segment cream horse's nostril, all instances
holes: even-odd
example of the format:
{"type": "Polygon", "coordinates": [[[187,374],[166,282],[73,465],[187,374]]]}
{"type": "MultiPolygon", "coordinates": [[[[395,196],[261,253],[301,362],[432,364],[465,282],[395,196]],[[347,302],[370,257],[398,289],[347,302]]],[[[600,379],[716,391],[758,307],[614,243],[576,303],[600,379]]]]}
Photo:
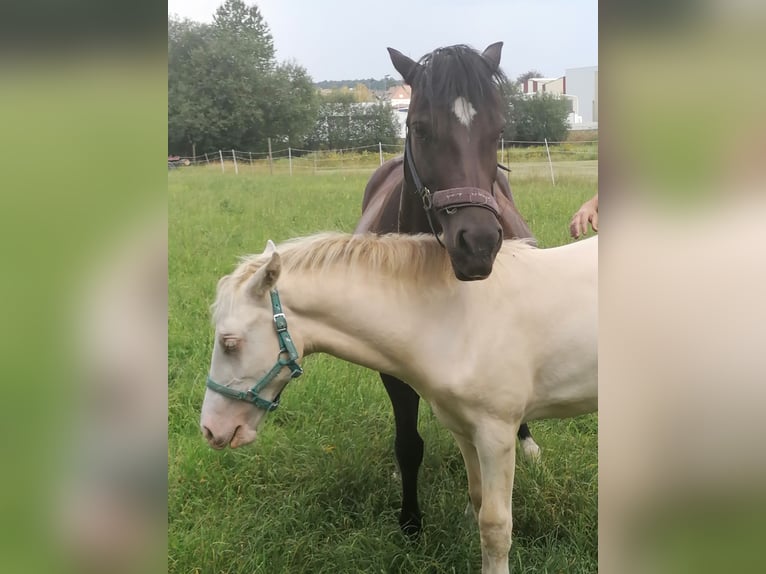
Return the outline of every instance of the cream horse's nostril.
{"type": "Polygon", "coordinates": [[[232,433],[226,436],[216,436],[206,425],[201,425],[201,429],[204,437],[211,446],[216,449],[224,449],[230,442],[234,440],[241,425],[237,426],[232,433]]]}

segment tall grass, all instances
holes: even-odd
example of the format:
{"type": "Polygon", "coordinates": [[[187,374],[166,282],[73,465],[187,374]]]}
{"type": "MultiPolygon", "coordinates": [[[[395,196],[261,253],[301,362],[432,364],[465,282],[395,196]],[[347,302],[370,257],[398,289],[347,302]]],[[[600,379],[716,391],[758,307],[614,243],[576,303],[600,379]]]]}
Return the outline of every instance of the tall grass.
{"type": "MultiPolygon", "coordinates": [[[[481,571],[478,529],[464,516],[467,488],[462,459],[448,432],[439,425],[426,405],[421,405],[420,429],[426,444],[419,491],[425,516],[422,538],[414,544],[400,535],[397,519],[401,486],[394,477],[393,420],[389,401],[376,373],[327,356],[312,356],[305,362],[305,376],[289,384],[279,410],[269,415],[255,444],[239,450],[212,451],[201,438],[198,421],[211,350],[212,333],[208,311],[218,278],[232,269],[239,255],[261,251],[268,237],[276,241],[324,230],[352,230],[358,218],[363,190],[370,173],[326,175],[238,175],[188,167],[169,173],[170,213],[169,416],[169,573],[464,573],[481,571]]],[[[570,420],[535,422],[530,427],[543,450],[544,462],[537,467],[520,461],[513,495],[514,541],[510,559],[515,572],[595,573],[597,561],[597,419],[593,415],[570,420]]],[[[568,177],[553,188],[546,179],[512,175],[515,198],[543,247],[566,243],[568,217],[596,190],[594,177],[568,177]]]]}

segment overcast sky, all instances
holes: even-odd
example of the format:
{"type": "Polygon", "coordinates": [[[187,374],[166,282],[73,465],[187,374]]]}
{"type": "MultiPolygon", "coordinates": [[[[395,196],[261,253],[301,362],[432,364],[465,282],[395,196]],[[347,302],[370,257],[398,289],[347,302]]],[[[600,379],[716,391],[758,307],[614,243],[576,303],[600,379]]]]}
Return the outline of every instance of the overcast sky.
{"type": "MultiPolygon", "coordinates": [[[[272,32],[278,60],[292,59],[304,66],[315,81],[380,78],[387,74],[399,78],[390,61],[385,47],[392,46],[415,60],[439,46],[465,43],[481,50],[495,41],[504,41],[501,66],[509,77],[515,77],[530,69],[536,69],[548,76],[564,75],[565,68],[598,65],[598,33],[597,0],[385,0],[376,2],[344,0],[256,0],[257,4],[272,32]]],[[[214,11],[224,0],[168,0],[168,13],[202,22],[211,22],[214,11]]]]}

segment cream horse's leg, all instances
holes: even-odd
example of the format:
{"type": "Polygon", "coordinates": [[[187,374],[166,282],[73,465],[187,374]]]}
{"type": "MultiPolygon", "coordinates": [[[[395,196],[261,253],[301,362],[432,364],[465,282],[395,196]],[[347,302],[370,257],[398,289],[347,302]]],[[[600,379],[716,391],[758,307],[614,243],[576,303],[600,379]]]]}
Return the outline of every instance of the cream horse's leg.
{"type": "Polygon", "coordinates": [[[477,434],[476,447],[480,465],[482,500],[478,519],[481,538],[482,556],[482,574],[509,574],[508,556],[511,545],[512,515],[511,508],[511,499],[515,468],[515,437],[518,425],[497,424],[486,427],[477,434]]]}
{"type": "Polygon", "coordinates": [[[528,426],[525,424],[521,426],[517,435],[519,444],[526,459],[531,462],[539,462],[541,458],[541,449],[535,441],[530,432],[528,426]]]}
{"type": "Polygon", "coordinates": [[[454,436],[462,454],[467,473],[469,496],[470,500],[465,512],[467,517],[469,514],[474,517],[477,521],[482,504],[482,494],[481,471],[478,455],[475,447],[470,440],[462,436],[455,434],[454,436]]]}

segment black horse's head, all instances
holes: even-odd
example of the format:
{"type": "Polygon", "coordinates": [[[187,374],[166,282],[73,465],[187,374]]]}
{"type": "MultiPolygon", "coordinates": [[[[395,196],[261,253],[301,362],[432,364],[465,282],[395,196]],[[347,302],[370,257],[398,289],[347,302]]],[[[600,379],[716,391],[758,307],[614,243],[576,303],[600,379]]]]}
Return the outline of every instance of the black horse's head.
{"type": "MultiPolygon", "coordinates": [[[[405,177],[410,187],[416,188],[421,181],[426,194],[434,194],[433,208],[429,214],[434,220],[433,227],[443,232],[443,241],[449,253],[455,274],[459,280],[483,279],[489,275],[503,238],[493,195],[493,186],[497,173],[497,148],[505,123],[501,89],[506,79],[499,68],[502,42],[490,45],[482,54],[464,44],[436,49],[417,62],[389,47],[389,52],[394,66],[411,88],[411,101],[407,117],[408,143],[406,151],[411,157],[405,160],[405,177]]],[[[427,197],[424,203],[427,208],[431,200],[427,197]]]]}

